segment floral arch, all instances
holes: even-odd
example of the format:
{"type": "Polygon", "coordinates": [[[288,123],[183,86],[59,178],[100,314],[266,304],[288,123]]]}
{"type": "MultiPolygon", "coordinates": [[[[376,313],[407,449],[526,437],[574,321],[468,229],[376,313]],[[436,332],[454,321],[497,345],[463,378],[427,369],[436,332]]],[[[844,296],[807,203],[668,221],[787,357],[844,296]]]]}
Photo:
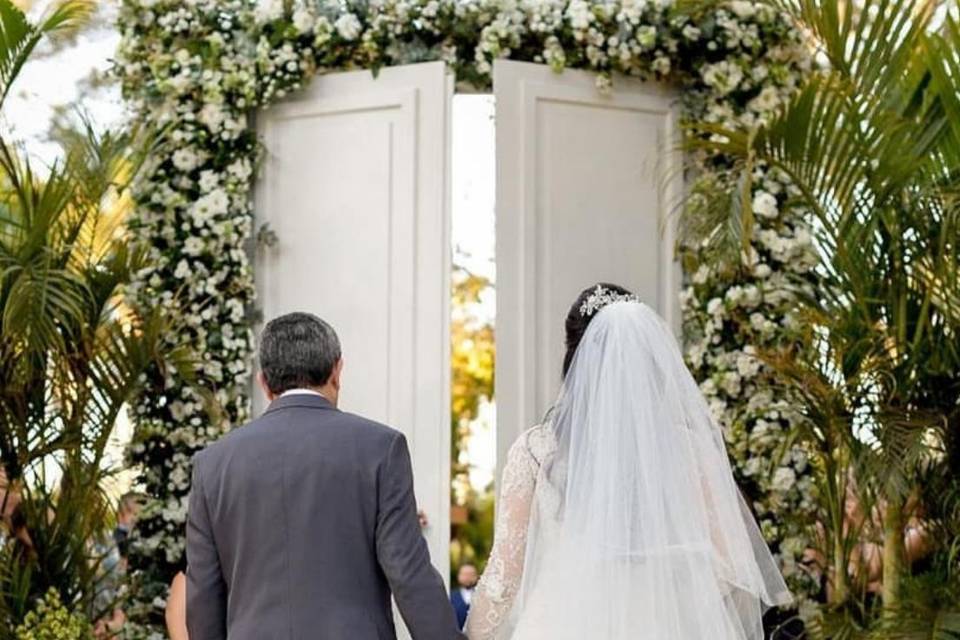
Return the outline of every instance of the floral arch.
{"type": "MultiPolygon", "coordinates": [[[[184,558],[183,532],[191,455],[233,426],[248,420],[255,295],[248,255],[261,239],[252,227],[251,179],[257,166],[258,143],[247,121],[251,112],[301,88],[313,75],[338,70],[382,67],[438,59],[448,62],[460,84],[482,89],[490,86],[493,60],[505,58],[597,72],[598,90],[610,90],[618,73],[680,86],[684,119],[747,127],[765,119],[796,87],[811,63],[801,37],[788,20],[768,6],[741,0],[709,5],[668,0],[397,0],[323,3],[309,0],[123,0],[119,21],[122,37],[115,66],[134,117],[167,128],[163,144],[137,188],[133,227],[152,252],[151,268],[143,272],[129,294],[176,310],[181,330],[169,340],[195,344],[202,358],[203,390],[157,373],[133,410],[136,432],[127,454],[152,499],[143,516],[132,560],[133,616],[148,637],[151,624],[161,623],[166,584],[184,558]],[[209,419],[211,404],[220,420],[209,419]]],[[[759,166],[752,200],[757,219],[750,256],[742,265],[721,265],[695,247],[682,247],[687,283],[683,296],[686,355],[716,415],[726,427],[728,444],[740,481],[753,501],[766,537],[781,557],[788,580],[798,594],[815,590],[812,579],[797,568],[807,542],[803,515],[812,510],[812,485],[804,452],[796,448],[779,455],[794,417],[788,404],[775,398],[756,350],[788,338],[795,322],[787,311],[793,296],[787,277],[808,274],[818,261],[801,212],[790,206],[790,189],[785,177],[759,166]]],[[[693,157],[685,224],[693,224],[717,205],[708,195],[728,178],[723,157],[693,157]]]]}

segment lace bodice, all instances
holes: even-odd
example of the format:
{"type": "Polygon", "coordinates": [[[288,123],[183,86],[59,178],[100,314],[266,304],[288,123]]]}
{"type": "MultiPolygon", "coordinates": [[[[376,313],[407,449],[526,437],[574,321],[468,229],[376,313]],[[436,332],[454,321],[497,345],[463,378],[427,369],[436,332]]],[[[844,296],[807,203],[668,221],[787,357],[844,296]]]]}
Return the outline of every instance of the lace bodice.
{"type": "Polygon", "coordinates": [[[556,449],[554,436],[548,427],[538,426],[524,433],[510,449],[502,476],[494,543],[486,569],[475,593],[465,630],[470,640],[494,640],[509,616],[521,584],[531,516],[534,511],[550,511],[549,505],[555,500],[544,482],[539,482],[544,463],[556,449]]]}

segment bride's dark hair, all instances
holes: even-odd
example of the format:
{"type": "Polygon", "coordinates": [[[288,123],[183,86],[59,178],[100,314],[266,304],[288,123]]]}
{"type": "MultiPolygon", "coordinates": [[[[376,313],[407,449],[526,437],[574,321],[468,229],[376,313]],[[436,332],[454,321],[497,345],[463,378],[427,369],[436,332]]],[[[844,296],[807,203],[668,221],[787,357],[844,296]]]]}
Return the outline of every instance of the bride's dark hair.
{"type": "Polygon", "coordinates": [[[579,295],[571,307],[565,320],[566,338],[566,352],[563,364],[563,377],[566,378],[579,344],[590,322],[596,313],[585,315],[581,314],[581,308],[588,299],[596,290],[598,286],[620,295],[632,295],[631,291],[618,285],[607,283],[597,283],[583,290],[579,295]]]}

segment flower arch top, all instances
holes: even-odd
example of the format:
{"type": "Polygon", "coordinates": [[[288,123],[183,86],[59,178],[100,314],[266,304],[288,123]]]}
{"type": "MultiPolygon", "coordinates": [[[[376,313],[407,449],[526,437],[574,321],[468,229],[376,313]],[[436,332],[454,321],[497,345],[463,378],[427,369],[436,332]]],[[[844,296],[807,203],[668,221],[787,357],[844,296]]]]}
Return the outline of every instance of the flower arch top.
{"type": "MultiPolygon", "coordinates": [[[[489,88],[494,59],[505,58],[594,71],[601,90],[609,90],[618,74],[672,83],[681,89],[684,118],[747,127],[765,118],[794,90],[810,62],[798,32],[778,11],[758,3],[736,0],[690,14],[669,0],[384,0],[380,2],[318,2],[302,0],[123,0],[118,22],[122,35],[115,67],[134,117],[167,128],[164,145],[136,189],[138,208],[130,224],[152,251],[152,263],[129,293],[143,300],[172,307],[181,319],[181,332],[169,340],[195,345],[203,361],[204,391],[157,373],[135,408],[136,433],[127,457],[142,470],[141,480],[154,500],[143,514],[132,560],[137,602],[130,615],[141,623],[162,625],[161,603],[171,576],[182,563],[184,524],[191,455],[228,428],[248,420],[254,289],[247,255],[254,238],[250,188],[258,151],[256,136],[247,126],[249,113],[300,89],[315,74],[434,60],[446,60],[462,86],[489,88]],[[207,408],[213,399],[222,419],[211,420],[207,408]]],[[[761,277],[755,273],[729,275],[704,263],[684,296],[698,375],[711,384],[744,355],[744,342],[771,338],[751,329],[749,317],[727,314],[733,331],[711,331],[703,346],[704,325],[717,317],[706,312],[705,291],[761,277]]],[[[778,238],[793,238],[799,223],[785,204],[787,191],[770,187],[762,229],[778,238]]],[[[752,368],[736,392],[716,397],[723,419],[744,423],[744,440],[758,417],[738,413],[762,373],[752,368]]],[[[693,158],[698,167],[693,193],[724,180],[724,158],[693,158]]],[[[760,247],[772,274],[799,268],[793,254],[776,256],[760,247]]],[[[757,492],[799,504],[803,497],[795,486],[781,489],[764,485],[757,492]]],[[[777,325],[784,303],[771,299],[756,306],[777,325]]],[[[772,541],[785,538],[785,531],[766,531],[772,541]]],[[[775,442],[757,455],[775,451],[775,442]]],[[[698,265],[696,250],[688,255],[698,265]]]]}

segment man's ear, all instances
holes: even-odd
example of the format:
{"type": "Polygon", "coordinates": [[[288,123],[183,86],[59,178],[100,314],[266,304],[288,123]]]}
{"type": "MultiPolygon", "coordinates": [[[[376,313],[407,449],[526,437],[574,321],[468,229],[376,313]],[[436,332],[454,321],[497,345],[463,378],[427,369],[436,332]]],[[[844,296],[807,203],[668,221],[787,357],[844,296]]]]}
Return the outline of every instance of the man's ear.
{"type": "Polygon", "coordinates": [[[268,385],[264,374],[262,371],[258,371],[256,378],[258,383],[262,390],[268,401],[271,402],[276,399],[277,396],[270,389],[268,385]]]}
{"type": "Polygon", "coordinates": [[[338,391],[341,389],[341,376],[344,364],[343,358],[341,357],[334,366],[329,382],[332,387],[338,391]]]}

